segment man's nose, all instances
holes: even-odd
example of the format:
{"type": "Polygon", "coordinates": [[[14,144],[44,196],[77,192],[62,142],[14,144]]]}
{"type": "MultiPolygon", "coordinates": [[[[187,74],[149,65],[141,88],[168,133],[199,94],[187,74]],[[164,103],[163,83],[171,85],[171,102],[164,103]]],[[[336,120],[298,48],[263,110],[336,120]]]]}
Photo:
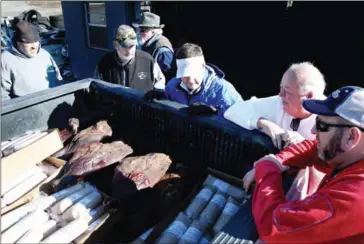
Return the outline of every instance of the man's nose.
{"type": "Polygon", "coordinates": [[[316,125],[314,125],[311,130],[311,133],[315,135],[316,133],[317,135],[317,132],[316,125]]]}
{"type": "Polygon", "coordinates": [[[281,97],[284,97],[285,93],[284,95],[284,89],[281,89],[279,93],[280,98],[281,97]]]}

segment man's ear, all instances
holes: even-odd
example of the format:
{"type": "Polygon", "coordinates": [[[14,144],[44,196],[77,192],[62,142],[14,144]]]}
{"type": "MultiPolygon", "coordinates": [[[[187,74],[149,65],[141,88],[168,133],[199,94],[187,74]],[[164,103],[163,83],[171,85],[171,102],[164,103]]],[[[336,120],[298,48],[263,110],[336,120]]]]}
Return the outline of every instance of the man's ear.
{"type": "Polygon", "coordinates": [[[206,66],[205,62],[204,64],[203,62],[202,67],[205,68],[206,66]]]}
{"type": "Polygon", "coordinates": [[[353,127],[348,130],[348,134],[349,133],[345,138],[345,146],[344,144],[345,149],[349,150],[357,146],[359,143],[361,139],[362,135],[361,131],[358,128],[354,127],[353,127]]]}

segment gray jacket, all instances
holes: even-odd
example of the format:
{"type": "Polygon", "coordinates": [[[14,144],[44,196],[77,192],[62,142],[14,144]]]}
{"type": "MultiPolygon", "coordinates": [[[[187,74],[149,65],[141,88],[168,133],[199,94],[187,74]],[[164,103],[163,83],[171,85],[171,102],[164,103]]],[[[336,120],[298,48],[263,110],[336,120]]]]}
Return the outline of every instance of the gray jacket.
{"type": "Polygon", "coordinates": [[[1,78],[2,100],[5,100],[25,95],[60,85],[62,78],[59,70],[54,60],[48,52],[41,48],[36,56],[32,58],[26,56],[17,50],[14,46],[11,46],[1,54],[1,78]]]}

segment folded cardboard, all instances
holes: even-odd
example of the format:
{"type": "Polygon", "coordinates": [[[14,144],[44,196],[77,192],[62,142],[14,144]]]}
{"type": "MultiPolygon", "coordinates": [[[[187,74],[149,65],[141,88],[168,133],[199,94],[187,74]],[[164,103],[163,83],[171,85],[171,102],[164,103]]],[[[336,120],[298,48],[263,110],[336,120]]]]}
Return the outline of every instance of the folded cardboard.
{"type": "Polygon", "coordinates": [[[40,195],[38,194],[45,189],[52,180],[56,178],[60,171],[61,171],[62,167],[58,167],[56,166],[58,169],[30,191],[20,198],[13,203],[1,209],[1,215],[3,215],[27,203],[28,203],[40,195]]]}
{"type": "MultiPolygon", "coordinates": [[[[25,147],[15,152],[8,156],[1,159],[1,185],[5,184],[31,168],[33,166],[47,158],[48,158],[54,153],[64,147],[60,137],[57,129],[49,130],[49,133],[36,141],[25,147]]],[[[13,210],[29,202],[39,195],[39,193],[46,183],[51,182],[60,172],[62,165],[66,162],[58,160],[56,164],[51,161],[46,161],[52,164],[58,169],[52,174],[45,179],[23,196],[17,200],[13,203],[1,209],[1,215],[13,210]]]]}
{"type": "Polygon", "coordinates": [[[1,159],[1,183],[2,185],[13,179],[30,168],[32,166],[42,161],[64,147],[60,137],[57,129],[49,130],[49,133],[31,144],[13,153],[8,156],[1,159]]]}

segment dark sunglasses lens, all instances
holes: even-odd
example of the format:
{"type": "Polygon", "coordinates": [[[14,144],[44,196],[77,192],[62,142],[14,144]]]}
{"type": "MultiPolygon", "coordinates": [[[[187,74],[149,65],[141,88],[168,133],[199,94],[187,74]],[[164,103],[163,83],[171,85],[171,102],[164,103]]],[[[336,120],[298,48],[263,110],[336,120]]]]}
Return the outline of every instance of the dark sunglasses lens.
{"type": "Polygon", "coordinates": [[[328,126],[325,124],[319,121],[317,121],[316,124],[316,129],[319,131],[323,132],[327,132],[329,130],[329,126],[328,126]]]}
{"type": "Polygon", "coordinates": [[[142,32],[146,32],[150,30],[150,28],[140,28],[139,31],[142,32]]]}

